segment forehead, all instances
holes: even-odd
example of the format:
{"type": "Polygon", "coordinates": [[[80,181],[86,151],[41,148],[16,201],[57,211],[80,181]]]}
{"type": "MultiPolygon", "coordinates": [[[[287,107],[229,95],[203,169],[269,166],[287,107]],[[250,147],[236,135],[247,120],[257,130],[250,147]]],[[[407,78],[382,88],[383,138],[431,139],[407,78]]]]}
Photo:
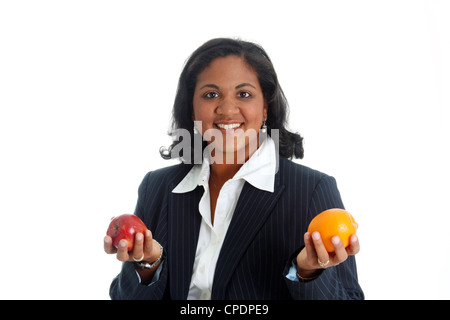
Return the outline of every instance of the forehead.
{"type": "Polygon", "coordinates": [[[225,57],[220,57],[215,59],[201,72],[199,74],[197,78],[197,86],[203,84],[212,82],[237,83],[247,82],[259,86],[259,83],[256,71],[242,58],[234,55],[232,55],[225,57]]]}

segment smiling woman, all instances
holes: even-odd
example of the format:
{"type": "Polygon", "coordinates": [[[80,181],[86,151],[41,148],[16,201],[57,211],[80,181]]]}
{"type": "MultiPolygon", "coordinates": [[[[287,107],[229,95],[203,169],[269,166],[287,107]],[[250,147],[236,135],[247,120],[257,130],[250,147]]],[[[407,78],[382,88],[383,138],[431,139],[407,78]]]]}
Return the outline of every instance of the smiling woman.
{"type": "Polygon", "coordinates": [[[270,59],[262,48],[250,42],[228,39],[215,39],[206,43],[193,53],[183,69],[173,110],[173,129],[174,143],[165,156],[169,158],[180,155],[182,163],[148,173],[141,184],[135,214],[142,219],[150,231],[136,235],[133,251],[127,252],[126,240],[115,249],[110,238],[105,237],[105,252],[115,254],[124,263],[120,275],[113,280],[110,292],[112,298],[125,299],[362,299],[364,296],[357,279],[355,256],[359,251],[359,241],[355,234],[350,236],[350,245],[346,248],[338,236],[333,237],[334,252],[328,253],[318,232],[308,233],[306,228],[314,216],[329,208],[344,208],[334,178],[317,171],[295,163],[288,158],[303,156],[302,137],[286,129],[287,104],[270,59]],[[193,164],[187,160],[196,150],[203,140],[201,161],[193,164]],[[142,268],[142,261],[151,268],[142,268]],[[180,143],[189,147],[179,149],[180,143]],[[239,162],[239,154],[244,156],[239,162]]]}
{"type": "MultiPolygon", "coordinates": [[[[303,158],[303,138],[297,133],[293,133],[287,129],[288,104],[280,85],[273,65],[268,55],[263,48],[254,43],[226,38],[219,38],[210,40],[197,49],[188,59],[180,76],[172,114],[173,119],[171,132],[174,142],[169,148],[161,150],[161,157],[169,159],[180,156],[182,161],[195,159],[194,139],[191,140],[191,150],[182,149],[186,153],[178,154],[171,154],[171,150],[180,142],[179,129],[187,130],[193,136],[195,132],[193,123],[194,119],[194,92],[204,90],[205,99],[224,99],[223,92],[221,94],[217,83],[207,82],[199,85],[201,74],[205,71],[204,77],[211,72],[211,62],[218,58],[234,59],[239,65],[235,71],[253,79],[240,83],[235,77],[236,93],[243,100],[255,100],[252,94],[253,92],[263,94],[256,97],[261,104],[261,97],[265,103],[264,107],[267,113],[261,121],[258,128],[262,126],[262,120],[267,120],[264,125],[269,135],[276,128],[279,135],[279,154],[288,158],[303,158]]],[[[215,65],[224,67],[224,62],[216,61],[215,65]]],[[[227,70],[228,77],[233,77],[231,70],[227,70]]],[[[204,140],[203,149],[208,145],[204,140]]]]}

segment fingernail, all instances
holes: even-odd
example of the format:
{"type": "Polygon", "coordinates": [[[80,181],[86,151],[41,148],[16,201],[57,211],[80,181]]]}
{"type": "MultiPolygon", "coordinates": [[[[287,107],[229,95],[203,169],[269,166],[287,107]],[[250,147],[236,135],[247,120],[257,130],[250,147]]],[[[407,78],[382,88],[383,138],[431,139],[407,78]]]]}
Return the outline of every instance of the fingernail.
{"type": "Polygon", "coordinates": [[[306,240],[309,240],[310,238],[310,233],[308,232],[306,232],[305,235],[304,234],[306,240]]]}
{"type": "Polygon", "coordinates": [[[333,236],[331,240],[334,245],[338,245],[340,241],[340,238],[337,236],[333,236]]]}
{"type": "Polygon", "coordinates": [[[319,240],[320,238],[320,234],[317,232],[313,232],[312,237],[314,240],[319,240]]]}
{"type": "Polygon", "coordinates": [[[145,236],[148,237],[152,234],[151,233],[150,230],[146,230],[146,232],[145,236]]]}
{"type": "Polygon", "coordinates": [[[136,240],[141,241],[143,239],[143,235],[141,233],[137,233],[136,236],[136,240]]]}
{"type": "Polygon", "coordinates": [[[353,243],[357,242],[358,238],[356,234],[354,234],[351,238],[351,242],[353,242],[353,243]]]}
{"type": "Polygon", "coordinates": [[[127,241],[125,240],[120,240],[119,245],[122,247],[126,247],[127,245],[127,241]]]}

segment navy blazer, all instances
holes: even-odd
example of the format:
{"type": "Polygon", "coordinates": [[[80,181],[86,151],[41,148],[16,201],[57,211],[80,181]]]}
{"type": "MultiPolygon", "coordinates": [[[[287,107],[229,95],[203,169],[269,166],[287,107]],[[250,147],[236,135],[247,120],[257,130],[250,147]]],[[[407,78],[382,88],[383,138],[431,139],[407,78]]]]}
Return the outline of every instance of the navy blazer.
{"type": "MultiPolygon", "coordinates": [[[[325,269],[317,279],[307,282],[289,281],[286,276],[294,258],[304,246],[303,237],[312,218],[319,213],[329,208],[344,208],[336,183],[333,177],[280,157],[278,171],[275,178],[274,193],[260,190],[245,182],[217,262],[212,289],[212,299],[249,300],[270,299],[274,300],[287,299],[364,299],[364,294],[358,282],[355,259],[352,255],[344,262],[335,267],[325,269]]],[[[178,194],[171,192],[190,170],[193,165],[179,164],[147,173],[139,188],[138,199],[135,214],[141,218],[164,248],[165,255],[159,279],[149,286],[141,285],[132,262],[124,262],[120,273],[113,281],[110,288],[111,299],[171,299],[182,300],[187,298],[194,263],[201,218],[198,207],[204,188],[200,186],[191,192],[178,194]]]]}

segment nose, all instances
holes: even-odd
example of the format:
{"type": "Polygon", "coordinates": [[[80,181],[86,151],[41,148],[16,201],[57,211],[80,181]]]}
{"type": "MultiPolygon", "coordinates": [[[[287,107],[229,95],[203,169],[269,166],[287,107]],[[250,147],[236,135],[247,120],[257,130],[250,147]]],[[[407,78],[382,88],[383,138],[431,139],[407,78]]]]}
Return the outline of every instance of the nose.
{"type": "Polygon", "coordinates": [[[218,104],[216,109],[216,113],[222,115],[231,115],[239,113],[239,108],[238,101],[232,97],[225,97],[221,100],[220,100],[218,104]]]}

